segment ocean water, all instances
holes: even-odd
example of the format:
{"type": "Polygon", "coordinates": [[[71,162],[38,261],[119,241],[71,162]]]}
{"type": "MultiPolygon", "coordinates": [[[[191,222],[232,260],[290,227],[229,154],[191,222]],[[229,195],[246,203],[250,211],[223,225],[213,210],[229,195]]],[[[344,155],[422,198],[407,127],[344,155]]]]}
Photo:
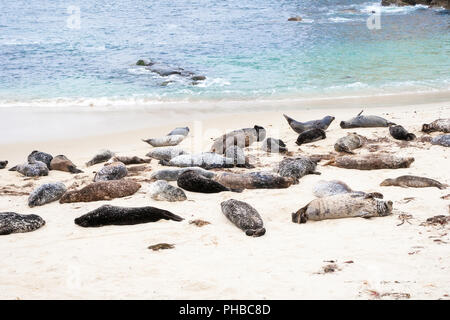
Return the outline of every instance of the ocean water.
{"type": "Polygon", "coordinates": [[[312,0],[298,1],[264,0],[259,1],[241,0],[218,1],[200,0],[142,1],[132,0],[15,1],[0,0],[0,106],[99,105],[121,105],[171,101],[225,100],[338,96],[369,94],[390,94],[400,92],[450,91],[450,13],[442,9],[428,9],[422,6],[380,8],[380,1],[342,0],[312,0]],[[141,58],[150,59],[164,65],[183,68],[208,78],[194,86],[191,80],[179,76],[161,77],[134,63],[141,58]],[[367,22],[374,12],[379,18],[379,28],[368,28],[367,22]],[[302,22],[288,22],[287,18],[298,15],[304,18],[302,22]],[[170,79],[168,86],[161,85],[170,79]]]}

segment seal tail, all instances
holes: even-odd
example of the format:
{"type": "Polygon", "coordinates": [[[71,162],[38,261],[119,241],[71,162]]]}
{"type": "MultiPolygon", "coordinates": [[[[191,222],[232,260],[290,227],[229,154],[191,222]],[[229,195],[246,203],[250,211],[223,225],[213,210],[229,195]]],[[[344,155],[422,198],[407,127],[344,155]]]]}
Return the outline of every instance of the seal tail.
{"type": "Polygon", "coordinates": [[[447,184],[441,184],[437,186],[439,189],[443,190],[449,187],[449,185],[447,184]]]}
{"type": "Polygon", "coordinates": [[[360,116],[364,111],[365,110],[361,110],[360,114],[359,112],[357,116],[360,116]]]}
{"type": "Polygon", "coordinates": [[[70,173],[75,174],[80,173],[84,173],[83,171],[79,169],[74,166],[71,166],[68,168],[70,173]]]}
{"type": "Polygon", "coordinates": [[[302,224],[307,222],[308,218],[306,212],[308,205],[293,213],[292,214],[292,222],[302,224]]]}
{"type": "Polygon", "coordinates": [[[245,231],[246,235],[249,236],[258,237],[263,236],[266,232],[266,230],[263,226],[262,228],[256,229],[249,229],[245,231]]]}
{"type": "Polygon", "coordinates": [[[285,114],[283,114],[283,115],[289,124],[290,124],[294,121],[296,121],[285,114]]]}

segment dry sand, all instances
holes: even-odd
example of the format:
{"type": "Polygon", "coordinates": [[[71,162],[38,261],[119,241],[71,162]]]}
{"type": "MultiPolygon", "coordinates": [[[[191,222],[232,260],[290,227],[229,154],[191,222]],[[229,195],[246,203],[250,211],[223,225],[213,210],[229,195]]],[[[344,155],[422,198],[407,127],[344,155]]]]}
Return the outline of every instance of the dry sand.
{"type": "MultiPolygon", "coordinates": [[[[450,149],[423,142],[398,143],[389,136],[387,128],[375,128],[342,130],[338,123],[357,114],[360,110],[355,108],[297,109],[279,107],[277,111],[227,114],[200,121],[174,120],[173,124],[132,131],[46,141],[30,138],[28,142],[1,145],[0,160],[10,160],[9,167],[25,160],[27,155],[35,149],[54,154],[65,154],[86,172],[77,176],[52,170],[48,177],[28,179],[15,172],[0,170],[0,187],[15,185],[14,190],[28,192],[44,182],[61,181],[70,186],[75,181],[87,183],[103,164],[87,168],[83,165],[99,150],[108,148],[120,155],[135,155],[143,157],[152,148],[139,139],[164,135],[177,125],[189,125],[192,133],[180,145],[193,151],[208,150],[213,138],[227,131],[257,124],[266,127],[269,136],[283,139],[294,154],[318,154],[332,152],[335,141],[348,132],[357,132],[372,139],[389,137],[389,143],[380,143],[380,149],[400,155],[415,156],[415,161],[410,168],[393,170],[358,171],[319,165],[318,170],[323,174],[303,176],[298,185],[278,190],[246,190],[242,193],[199,194],[187,192],[188,200],[179,204],[152,200],[146,193],[149,183],[145,181],[139,193],[127,198],[89,203],[60,204],[56,202],[35,208],[27,207],[27,195],[15,196],[0,194],[0,211],[12,211],[24,214],[38,214],[46,220],[46,225],[36,232],[0,236],[0,299],[7,299],[248,299],[394,299],[399,298],[424,299],[448,299],[450,294],[450,226],[436,227],[419,225],[429,217],[449,214],[449,200],[441,199],[450,189],[424,188],[420,189],[378,186],[382,180],[408,174],[424,176],[450,184],[450,149]],[[355,218],[310,222],[300,225],[291,222],[291,214],[313,199],[312,188],[316,181],[338,179],[345,181],[355,190],[383,192],[385,199],[394,201],[393,215],[387,217],[368,219],[355,218]],[[169,210],[185,218],[183,222],[166,221],[130,226],[111,226],[99,228],[80,228],[72,220],[104,204],[131,206],[153,206],[169,210]],[[246,201],[257,209],[264,220],[267,234],[259,238],[248,237],[225,218],[220,209],[220,202],[231,198],[246,201]],[[285,122],[282,112],[300,120],[320,118],[327,114],[337,117],[327,132],[327,139],[299,147],[295,145],[296,135],[285,122]],[[162,242],[175,244],[174,250],[149,251],[148,246],[162,242]],[[208,220],[211,224],[199,227],[188,223],[194,219],[208,220]],[[412,219],[399,226],[402,213],[412,215],[412,219]],[[334,263],[338,268],[333,272],[323,272],[323,267],[334,263]]],[[[400,124],[421,138],[421,124],[442,117],[450,117],[450,102],[440,102],[431,104],[366,109],[365,113],[380,115],[400,124]]],[[[282,158],[262,153],[254,143],[249,151],[259,165],[255,170],[267,169],[282,158]]],[[[154,159],[150,165],[153,172],[160,167],[154,159]]],[[[146,172],[140,177],[145,180],[152,172],[146,172]]],[[[366,147],[357,153],[370,153],[366,147]]]]}

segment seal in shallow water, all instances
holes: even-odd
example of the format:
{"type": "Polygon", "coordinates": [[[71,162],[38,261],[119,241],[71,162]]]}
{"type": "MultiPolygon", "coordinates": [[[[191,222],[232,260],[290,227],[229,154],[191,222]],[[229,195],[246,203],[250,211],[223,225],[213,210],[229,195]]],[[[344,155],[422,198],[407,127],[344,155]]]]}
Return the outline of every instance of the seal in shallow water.
{"type": "Polygon", "coordinates": [[[378,200],[371,196],[363,196],[349,193],[351,194],[339,194],[327,197],[315,199],[299,210],[292,214],[292,221],[295,223],[305,223],[309,220],[319,221],[326,219],[333,219],[355,217],[361,217],[366,218],[384,216],[390,215],[392,212],[392,201],[384,201],[378,200]]]}
{"type": "Polygon", "coordinates": [[[33,159],[29,159],[32,161],[28,163],[20,164],[8,170],[11,171],[16,171],[28,177],[47,176],[49,171],[49,170],[46,164],[40,161],[36,161],[33,159]]]}
{"type": "Polygon", "coordinates": [[[107,205],[104,205],[99,208],[75,219],[74,223],[82,227],[99,227],[109,225],[132,225],[153,222],[163,219],[165,220],[182,221],[183,218],[168,211],[149,206],[145,207],[130,208],[107,205]]]}
{"type": "Polygon", "coordinates": [[[372,154],[368,155],[348,156],[343,156],[337,157],[329,161],[324,165],[330,165],[342,168],[351,169],[366,170],[385,169],[389,169],[408,168],[415,159],[412,157],[403,157],[395,156],[387,154],[372,154]]]}
{"type": "Polygon", "coordinates": [[[409,133],[405,128],[400,125],[389,126],[389,131],[391,135],[394,139],[400,140],[411,141],[416,139],[416,137],[413,133],[409,133]]]}
{"type": "Polygon", "coordinates": [[[332,116],[326,116],[323,118],[319,120],[313,120],[304,122],[300,122],[295,120],[284,114],[283,116],[284,116],[290,126],[296,133],[300,134],[303,132],[307,130],[314,129],[320,129],[325,131],[334,120],[336,118],[332,116]]]}
{"type": "Polygon", "coordinates": [[[264,235],[266,231],[263,225],[263,221],[261,217],[257,211],[251,206],[248,203],[240,201],[234,199],[230,199],[221,203],[221,208],[223,213],[232,223],[245,232],[247,236],[258,237],[264,235]]]}
{"type": "Polygon", "coordinates": [[[300,146],[300,145],[324,139],[326,138],[326,135],[324,130],[316,128],[315,128],[304,131],[298,137],[296,141],[296,144],[300,146]]]}
{"type": "Polygon", "coordinates": [[[162,201],[170,201],[170,202],[187,200],[185,192],[181,189],[173,186],[169,184],[164,180],[158,180],[150,185],[149,190],[149,194],[152,199],[162,201]]]}
{"type": "Polygon", "coordinates": [[[101,181],[115,180],[119,180],[127,176],[128,172],[128,171],[125,165],[121,162],[114,162],[110,164],[101,168],[96,174],[94,178],[94,182],[101,181]]]}
{"type": "Polygon", "coordinates": [[[154,138],[142,140],[143,141],[149,144],[154,147],[177,146],[175,145],[177,145],[184,140],[185,136],[183,135],[170,135],[158,138],[154,138]]]}
{"type": "Polygon", "coordinates": [[[137,192],[141,186],[140,184],[134,181],[121,179],[123,180],[115,180],[94,182],[79,190],[73,191],[69,191],[64,194],[60,200],[60,203],[87,202],[106,200],[130,196],[137,192]]]}
{"type": "Polygon", "coordinates": [[[380,186],[390,186],[411,187],[418,188],[431,187],[435,187],[441,189],[446,189],[447,185],[440,183],[439,181],[424,177],[415,176],[409,175],[403,175],[405,176],[400,176],[394,179],[387,179],[381,182],[380,186]]]}
{"type": "Polygon", "coordinates": [[[35,161],[39,161],[45,163],[48,169],[52,169],[50,168],[50,164],[53,158],[53,156],[47,153],[35,150],[30,155],[29,154],[27,159],[30,164],[33,160],[35,161]]]}
{"type": "Polygon", "coordinates": [[[390,125],[395,125],[395,123],[393,123],[381,117],[372,115],[366,116],[361,114],[364,112],[362,110],[357,116],[347,121],[341,121],[340,126],[340,127],[344,129],[349,128],[356,128],[379,127],[387,127],[390,125]]]}
{"type": "Polygon", "coordinates": [[[83,171],[78,169],[74,163],[65,156],[63,155],[56,155],[52,160],[50,164],[50,168],[51,170],[55,170],[73,173],[74,174],[79,173],[83,173],[83,171]]]}
{"type": "Polygon", "coordinates": [[[354,154],[353,150],[362,147],[366,139],[362,136],[355,133],[351,133],[337,140],[334,146],[334,149],[338,152],[344,152],[352,154],[354,154]]]}
{"type": "Polygon", "coordinates": [[[205,177],[201,175],[194,171],[189,170],[183,173],[178,177],[177,181],[177,185],[181,188],[188,191],[202,193],[217,193],[225,191],[232,191],[232,190],[215,181],[205,177]]]}
{"type": "Polygon", "coordinates": [[[14,233],[22,233],[34,231],[45,225],[45,221],[39,216],[34,214],[26,215],[19,214],[12,212],[0,212],[0,235],[6,235],[14,233]]]}
{"type": "Polygon", "coordinates": [[[8,162],[9,161],[4,160],[6,161],[0,161],[0,169],[3,169],[7,166],[8,162]]]}
{"type": "Polygon", "coordinates": [[[445,118],[443,119],[438,119],[428,124],[423,124],[422,129],[422,131],[428,133],[437,131],[446,133],[450,133],[450,118],[445,118]]]}
{"type": "Polygon", "coordinates": [[[86,164],[87,167],[100,163],[105,162],[111,159],[115,154],[109,150],[103,150],[98,153],[89,161],[86,164]]]}
{"type": "Polygon", "coordinates": [[[383,195],[380,193],[374,192],[376,193],[367,193],[360,191],[355,191],[350,188],[347,184],[339,180],[335,180],[327,181],[321,180],[315,184],[313,188],[313,193],[316,197],[321,198],[330,196],[338,194],[345,194],[350,193],[359,195],[363,196],[370,195],[376,198],[383,198],[383,195]]]}
{"type": "Polygon", "coordinates": [[[28,203],[29,207],[40,206],[60,199],[67,190],[66,186],[60,182],[55,183],[47,183],[40,186],[33,191],[30,195],[28,199],[28,203]]]}

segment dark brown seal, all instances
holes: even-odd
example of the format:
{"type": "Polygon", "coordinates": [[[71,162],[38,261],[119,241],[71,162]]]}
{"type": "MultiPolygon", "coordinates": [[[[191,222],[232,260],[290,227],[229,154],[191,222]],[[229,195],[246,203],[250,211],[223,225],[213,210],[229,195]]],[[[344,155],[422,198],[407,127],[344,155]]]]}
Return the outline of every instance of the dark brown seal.
{"type": "Polygon", "coordinates": [[[85,202],[99,201],[104,200],[111,200],[111,199],[124,197],[132,195],[138,191],[141,186],[139,183],[129,180],[112,180],[110,181],[101,181],[92,183],[83,188],[79,190],[66,192],[60,200],[60,203],[85,202]]]}

